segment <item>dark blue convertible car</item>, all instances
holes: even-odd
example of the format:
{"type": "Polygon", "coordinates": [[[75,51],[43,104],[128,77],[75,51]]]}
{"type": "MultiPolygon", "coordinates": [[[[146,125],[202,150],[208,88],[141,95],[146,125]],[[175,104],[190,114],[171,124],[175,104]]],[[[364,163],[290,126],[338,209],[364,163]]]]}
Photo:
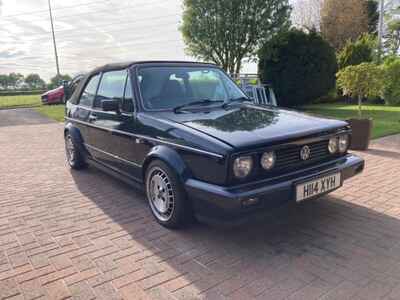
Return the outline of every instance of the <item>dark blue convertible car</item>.
{"type": "Polygon", "coordinates": [[[81,169],[91,163],[125,180],[145,189],[151,211],[160,224],[173,228],[182,226],[195,216],[201,220],[212,222],[233,222],[290,202],[299,202],[320,196],[341,187],[345,180],[361,172],[364,167],[364,160],[347,152],[351,138],[351,130],[346,122],[315,117],[266,105],[254,105],[232,79],[217,66],[203,63],[147,61],[105,65],[87,74],[67,103],[64,132],[68,164],[74,169],[81,169]]]}

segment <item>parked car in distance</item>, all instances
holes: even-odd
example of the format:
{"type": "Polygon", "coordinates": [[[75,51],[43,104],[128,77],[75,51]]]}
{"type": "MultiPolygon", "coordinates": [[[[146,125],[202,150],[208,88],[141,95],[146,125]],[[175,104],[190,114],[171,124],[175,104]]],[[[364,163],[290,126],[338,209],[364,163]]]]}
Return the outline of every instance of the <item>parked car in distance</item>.
{"type": "Polygon", "coordinates": [[[71,168],[80,169],[92,164],[145,190],[151,212],[160,224],[172,228],[183,226],[194,216],[203,221],[222,223],[237,222],[289,202],[299,202],[321,196],[341,187],[345,180],[361,172],[364,167],[364,160],[347,152],[351,136],[351,130],[346,122],[316,117],[267,105],[254,104],[225,72],[215,65],[202,63],[148,61],[112,64],[98,68],[86,75],[66,105],[65,128],[64,132],[67,161],[71,168]]]}
{"type": "Polygon", "coordinates": [[[42,104],[57,104],[64,103],[64,86],[60,86],[56,88],[48,91],[41,95],[42,104]]]}
{"type": "Polygon", "coordinates": [[[81,80],[84,76],[83,74],[80,74],[76,76],[70,81],[62,82],[64,83],[60,86],[41,95],[41,99],[43,104],[58,104],[65,103],[66,100],[69,99],[73,92],[76,88],[81,80]]]}

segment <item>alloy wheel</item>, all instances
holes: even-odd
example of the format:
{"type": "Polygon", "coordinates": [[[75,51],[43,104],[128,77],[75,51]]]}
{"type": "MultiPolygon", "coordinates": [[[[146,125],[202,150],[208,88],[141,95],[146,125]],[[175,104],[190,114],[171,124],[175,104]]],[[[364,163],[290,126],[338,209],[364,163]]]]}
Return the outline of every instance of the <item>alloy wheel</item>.
{"type": "Polygon", "coordinates": [[[73,165],[75,161],[75,148],[72,139],[73,138],[69,135],[71,134],[67,134],[65,138],[65,143],[67,160],[70,165],[73,165]]]}
{"type": "Polygon", "coordinates": [[[147,193],[150,206],[152,211],[157,218],[161,221],[165,222],[169,220],[172,216],[174,211],[175,202],[175,198],[173,188],[170,180],[167,174],[161,168],[156,167],[152,169],[147,181],[147,193]]]}

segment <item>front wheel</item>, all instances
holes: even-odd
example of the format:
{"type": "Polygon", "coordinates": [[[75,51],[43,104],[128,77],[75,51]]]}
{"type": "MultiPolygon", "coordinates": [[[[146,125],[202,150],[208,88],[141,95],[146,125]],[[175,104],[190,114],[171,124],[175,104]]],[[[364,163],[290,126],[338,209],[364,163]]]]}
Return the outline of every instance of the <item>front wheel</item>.
{"type": "Polygon", "coordinates": [[[65,143],[66,155],[67,161],[70,167],[77,170],[85,168],[86,166],[83,156],[79,150],[74,143],[71,135],[68,131],[65,135],[65,143]]]}
{"type": "Polygon", "coordinates": [[[170,228],[180,228],[187,224],[192,218],[192,214],[191,207],[181,183],[176,174],[171,168],[161,161],[157,160],[151,162],[147,169],[145,179],[147,197],[152,214],[161,225],[170,228]]]}

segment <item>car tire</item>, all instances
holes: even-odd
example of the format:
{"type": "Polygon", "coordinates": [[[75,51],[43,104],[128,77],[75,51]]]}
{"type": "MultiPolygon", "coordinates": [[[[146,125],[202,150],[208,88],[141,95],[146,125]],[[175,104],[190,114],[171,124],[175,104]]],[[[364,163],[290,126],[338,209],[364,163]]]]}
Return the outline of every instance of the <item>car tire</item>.
{"type": "Polygon", "coordinates": [[[154,160],[149,165],[146,171],[145,181],[146,189],[146,194],[150,209],[157,222],[165,227],[175,229],[182,228],[189,224],[193,217],[192,209],[181,182],[175,172],[170,167],[160,160],[154,160]]]}
{"type": "Polygon", "coordinates": [[[66,131],[65,136],[65,143],[66,157],[68,165],[73,169],[78,170],[85,168],[87,166],[83,156],[74,142],[72,137],[70,133],[66,131]]]}

